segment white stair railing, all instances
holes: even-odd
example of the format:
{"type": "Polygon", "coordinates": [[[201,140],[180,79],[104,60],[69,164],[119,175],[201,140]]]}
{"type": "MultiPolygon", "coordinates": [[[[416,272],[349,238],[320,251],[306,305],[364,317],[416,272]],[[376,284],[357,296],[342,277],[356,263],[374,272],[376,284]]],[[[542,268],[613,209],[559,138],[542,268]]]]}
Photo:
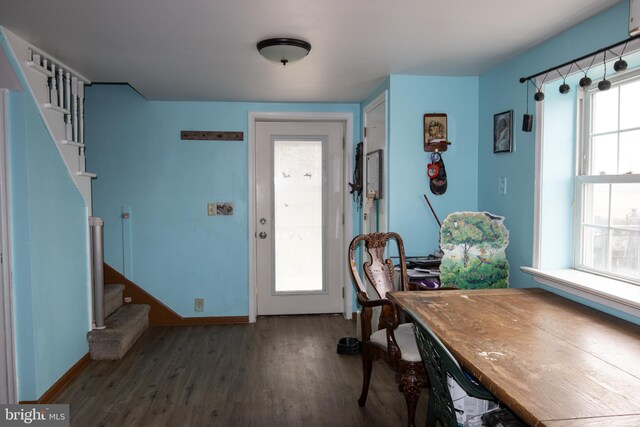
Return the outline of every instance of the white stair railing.
{"type": "Polygon", "coordinates": [[[84,125],[84,88],[90,81],[57,59],[23,40],[4,28],[3,32],[21,67],[30,89],[40,108],[40,112],[52,138],[56,141],[56,146],[60,152],[73,180],[79,189],[91,214],[91,179],[97,176],[86,171],[84,125]]]}
{"type": "Polygon", "coordinates": [[[91,216],[89,220],[91,244],[92,276],[92,299],[93,303],[92,324],[92,329],[105,329],[105,307],[104,284],[104,266],[103,243],[103,231],[104,221],[100,218],[91,216]]]}

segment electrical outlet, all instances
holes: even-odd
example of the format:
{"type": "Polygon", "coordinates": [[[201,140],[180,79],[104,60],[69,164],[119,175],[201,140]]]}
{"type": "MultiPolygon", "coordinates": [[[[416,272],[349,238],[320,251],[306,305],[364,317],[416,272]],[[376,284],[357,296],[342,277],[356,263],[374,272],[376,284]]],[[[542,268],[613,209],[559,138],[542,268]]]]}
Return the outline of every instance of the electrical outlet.
{"type": "Polygon", "coordinates": [[[203,312],[204,310],[204,298],[195,298],[194,311],[197,312],[203,312]]]}
{"type": "Polygon", "coordinates": [[[209,203],[208,202],[207,207],[208,216],[213,216],[217,215],[217,203],[209,203]]]}

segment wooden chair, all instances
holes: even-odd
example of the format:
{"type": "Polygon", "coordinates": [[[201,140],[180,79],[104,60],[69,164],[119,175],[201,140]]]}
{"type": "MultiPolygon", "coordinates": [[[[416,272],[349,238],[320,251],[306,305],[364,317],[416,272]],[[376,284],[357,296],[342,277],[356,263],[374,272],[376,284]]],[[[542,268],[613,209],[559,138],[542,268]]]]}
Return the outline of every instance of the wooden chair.
{"type": "Polygon", "coordinates": [[[416,343],[413,325],[409,323],[400,324],[399,315],[395,305],[385,297],[387,292],[406,289],[407,277],[404,249],[401,237],[395,232],[361,235],[354,238],[349,247],[349,261],[351,274],[357,294],[357,300],[362,307],[361,315],[363,377],[362,391],[358,402],[361,407],[365,405],[368,393],[373,361],[377,359],[385,360],[392,368],[396,369],[400,391],[405,395],[408,417],[408,426],[415,426],[415,412],[420,393],[425,381],[425,372],[416,343]],[[379,299],[370,298],[366,284],[362,279],[355,261],[356,251],[362,242],[370,259],[364,262],[363,267],[364,273],[378,295],[379,299]],[[394,265],[389,258],[384,259],[387,242],[391,239],[396,241],[400,263],[400,282],[397,288],[394,283],[394,265]],[[377,329],[372,329],[372,313],[374,307],[382,307],[377,329]]]}
{"type": "Polygon", "coordinates": [[[461,387],[467,394],[476,398],[495,401],[494,397],[482,386],[471,381],[463,371],[457,361],[439,339],[429,328],[408,312],[409,316],[414,319],[416,337],[420,353],[428,374],[430,382],[430,391],[426,427],[434,427],[438,420],[443,427],[455,427],[459,425],[456,418],[456,413],[447,382],[447,376],[450,375],[461,387]]]}

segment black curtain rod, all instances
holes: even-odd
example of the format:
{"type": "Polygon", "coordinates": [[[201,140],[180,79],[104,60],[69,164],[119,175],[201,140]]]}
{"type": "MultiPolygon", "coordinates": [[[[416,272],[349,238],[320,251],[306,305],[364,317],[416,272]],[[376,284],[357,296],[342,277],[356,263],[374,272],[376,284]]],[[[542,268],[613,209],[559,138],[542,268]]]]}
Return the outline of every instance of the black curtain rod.
{"type": "Polygon", "coordinates": [[[522,77],[519,79],[520,83],[524,83],[528,81],[541,75],[546,74],[553,71],[564,67],[599,54],[600,53],[604,52],[636,39],[640,38],[640,33],[627,39],[611,45],[600,49],[593,52],[572,60],[559,65],[529,76],[527,77],[522,77]]]}

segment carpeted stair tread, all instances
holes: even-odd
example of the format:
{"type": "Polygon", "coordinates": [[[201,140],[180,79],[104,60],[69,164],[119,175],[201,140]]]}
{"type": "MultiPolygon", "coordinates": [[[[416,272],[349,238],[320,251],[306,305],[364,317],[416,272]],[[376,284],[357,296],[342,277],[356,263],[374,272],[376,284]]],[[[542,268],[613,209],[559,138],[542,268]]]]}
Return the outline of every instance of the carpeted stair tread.
{"type": "Polygon", "coordinates": [[[95,360],[114,360],[122,358],[148,326],[148,314],[151,306],[144,304],[128,304],[122,306],[106,319],[106,329],[90,331],[87,335],[91,356],[95,360]]]}
{"type": "Polygon", "coordinates": [[[120,284],[110,284],[104,286],[104,298],[105,314],[105,318],[109,316],[119,308],[123,305],[123,295],[124,285],[120,284]]]}

